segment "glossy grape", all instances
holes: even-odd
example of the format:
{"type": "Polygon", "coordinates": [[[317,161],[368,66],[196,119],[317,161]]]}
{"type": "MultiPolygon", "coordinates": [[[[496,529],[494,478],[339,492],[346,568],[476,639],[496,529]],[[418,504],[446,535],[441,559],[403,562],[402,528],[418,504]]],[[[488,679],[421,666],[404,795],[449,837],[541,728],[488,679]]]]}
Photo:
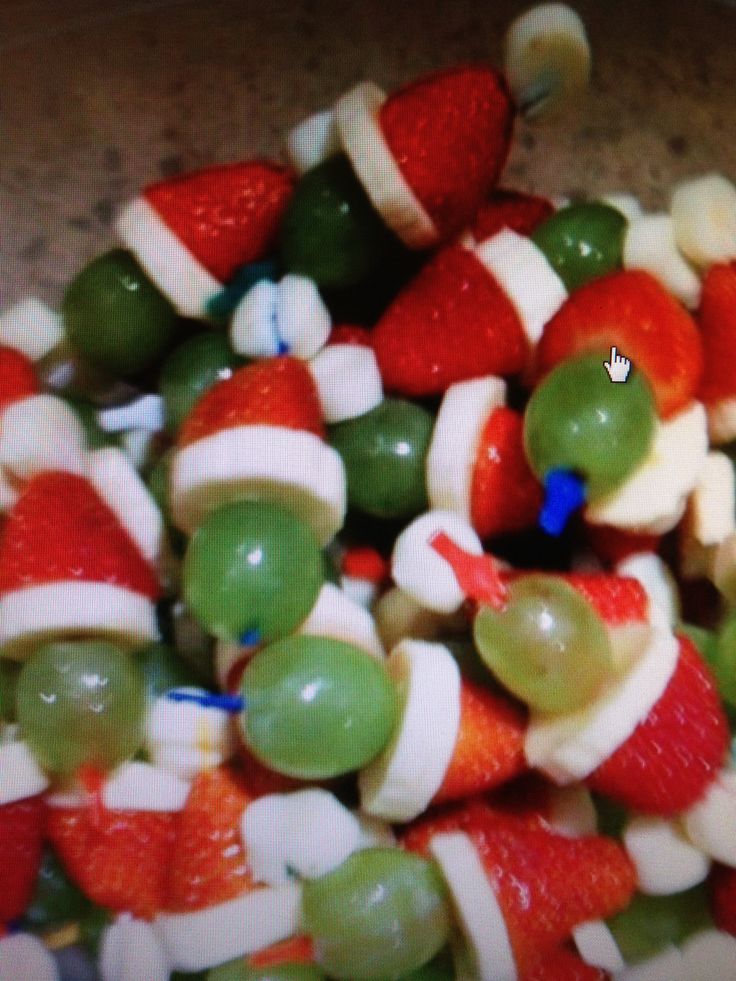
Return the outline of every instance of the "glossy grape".
{"type": "Polygon", "coordinates": [[[11,722],[15,721],[15,703],[17,684],[20,669],[20,665],[15,662],[0,658],[0,721],[11,722]]]}
{"type": "Polygon", "coordinates": [[[307,615],[313,606],[323,581],[321,552],[311,529],[285,507],[265,502],[237,502],[219,508],[206,518],[191,538],[185,556],[183,570],[184,598],[203,626],[218,638],[237,640],[247,633],[255,633],[260,640],[268,642],[291,632],[307,615]]]}
{"type": "Polygon", "coordinates": [[[260,651],[250,662],[243,675],[241,692],[247,707],[240,720],[247,745],[260,760],[273,769],[291,776],[307,779],[322,779],[353,771],[364,765],[380,752],[390,737],[397,713],[397,696],[383,664],[362,650],[339,640],[304,635],[289,637],[260,651]]]}
{"type": "Polygon", "coordinates": [[[215,329],[194,336],[185,341],[172,352],[163,365],[160,377],[159,388],[165,404],[167,427],[171,432],[175,432],[200,396],[218,381],[229,377],[235,368],[243,365],[244,361],[232,349],[225,334],[215,329]]]}
{"type": "Polygon", "coordinates": [[[379,406],[360,417],[332,426],[329,437],[332,445],[340,454],[345,465],[350,505],[365,513],[382,518],[410,517],[428,508],[425,482],[425,463],[434,421],[429,411],[408,401],[386,398],[379,406]]]}
{"type": "Polygon", "coordinates": [[[478,651],[489,669],[511,692],[531,706],[541,711],[564,712],[584,706],[593,698],[612,671],[612,654],[604,625],[591,605],[571,586],[555,577],[535,574],[522,577],[509,586],[507,604],[503,612],[482,606],[474,622],[474,638],[478,651]]]}
{"type": "Polygon", "coordinates": [[[448,938],[450,917],[444,884],[434,863],[417,855],[392,848],[372,848],[356,852],[334,871],[320,878],[305,881],[303,897],[303,916],[306,930],[314,939],[318,961],[330,976],[343,981],[381,981],[400,978],[430,961],[444,946],[448,938]]]}
{"type": "Polygon", "coordinates": [[[209,971],[206,976],[206,981],[324,981],[325,975],[316,965],[304,964],[284,964],[262,967],[250,967],[241,960],[237,960],[220,966],[209,971]]]}
{"type": "Polygon", "coordinates": [[[400,981],[455,981],[456,975],[453,960],[449,950],[444,950],[438,956],[428,963],[401,977],[400,981]]]}
{"type": "Polygon", "coordinates": [[[188,663],[181,658],[173,647],[163,643],[152,643],[133,652],[133,657],[142,674],[146,698],[155,699],[173,688],[197,686],[201,685],[201,679],[188,663]]]}
{"type": "Polygon", "coordinates": [[[90,911],[92,906],[91,902],[84,894],[69,878],[59,860],[51,849],[47,848],[44,852],[32,899],[24,914],[23,922],[29,929],[40,930],[71,921],[76,921],[90,911]]]}
{"type": "Polygon", "coordinates": [[[670,944],[678,945],[698,930],[713,926],[708,911],[708,904],[705,887],[701,885],[681,893],[667,896],[647,896],[637,893],[628,907],[607,922],[625,961],[632,963],[651,957],[670,944]]]}
{"type": "Polygon", "coordinates": [[[611,206],[598,202],[571,204],[561,208],[535,229],[531,236],[536,245],[543,251],[550,264],[563,281],[569,293],[591,280],[621,268],[624,238],[628,222],[623,214],[611,206]]]}
{"type": "Polygon", "coordinates": [[[40,764],[45,768],[60,774],[72,774],[83,764],[87,763],[107,769],[133,755],[141,743],[145,700],[143,681],[139,669],[128,655],[115,645],[102,641],[51,642],[39,648],[23,666],[18,682],[17,697],[17,715],[25,738],[40,764]]]}
{"type": "Polygon", "coordinates": [[[527,457],[535,473],[542,479],[551,470],[569,469],[578,473],[585,479],[589,499],[595,500],[614,490],[627,478],[647,454],[654,434],[655,412],[651,390],[641,374],[633,371],[625,384],[612,384],[602,364],[609,352],[600,356],[593,354],[564,362],[554,369],[532,394],[526,409],[524,424],[524,444],[527,457]]]}
{"type": "Polygon", "coordinates": [[[736,613],[731,613],[725,620],[718,631],[714,648],[709,649],[712,656],[710,663],[712,669],[716,677],[719,693],[728,706],[732,708],[736,707],[736,613]]]}

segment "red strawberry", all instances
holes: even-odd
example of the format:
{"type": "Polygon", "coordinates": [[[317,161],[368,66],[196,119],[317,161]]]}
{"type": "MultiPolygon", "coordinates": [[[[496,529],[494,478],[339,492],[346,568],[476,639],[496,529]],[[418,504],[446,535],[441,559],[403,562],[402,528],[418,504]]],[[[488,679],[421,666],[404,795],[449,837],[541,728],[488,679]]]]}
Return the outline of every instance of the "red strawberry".
{"type": "Polygon", "coordinates": [[[461,713],[458,735],[451,760],[441,786],[435,795],[433,804],[462,798],[494,788],[518,775],[525,769],[524,746],[525,721],[523,712],[507,699],[467,680],[462,680],[460,694],[461,713]]]}
{"type": "Polygon", "coordinates": [[[193,911],[230,900],[254,888],[242,842],[240,824],[243,812],[252,799],[245,790],[233,771],[225,768],[201,773],[195,778],[184,809],[177,815],[175,844],[167,860],[168,870],[166,908],[173,912],[193,911]]]}
{"type": "Polygon", "coordinates": [[[538,373],[542,376],[563,360],[583,353],[597,351],[607,357],[612,346],[617,346],[646,377],[652,388],[659,414],[667,418],[687,406],[699,390],[703,371],[703,349],[698,329],[689,314],[649,273],[629,270],[610,274],[585,285],[572,294],[546,327],[536,352],[538,373]]]}
{"type": "Polygon", "coordinates": [[[520,977],[520,981],[606,981],[610,976],[607,972],[601,969],[587,964],[571,951],[563,947],[553,951],[546,951],[542,957],[528,967],[520,977]]]}
{"type": "Polygon", "coordinates": [[[593,607],[607,626],[612,627],[622,626],[634,622],[643,622],[648,620],[649,600],[647,594],[640,582],[630,577],[592,573],[563,574],[562,578],[580,592],[593,607]]]}
{"type": "Polygon", "coordinates": [[[296,779],[274,771],[267,767],[251,754],[245,746],[241,745],[238,750],[242,765],[242,772],[240,776],[240,783],[248,797],[254,799],[269,794],[284,793],[304,786],[302,782],[296,779]]]}
{"type": "Polygon", "coordinates": [[[175,814],[161,812],[109,810],[91,805],[68,808],[49,808],[48,835],[69,876],[93,902],[119,912],[128,912],[145,919],[151,919],[164,907],[166,871],[175,837],[175,814]]]}
{"type": "Polygon", "coordinates": [[[702,338],[705,366],[700,392],[700,396],[705,403],[711,405],[723,399],[736,397],[736,261],[729,264],[716,264],[709,269],[703,281],[700,307],[697,316],[702,338]]]}
{"type": "Polygon", "coordinates": [[[343,575],[365,580],[380,585],[390,578],[390,563],[375,549],[369,546],[358,546],[347,549],[341,560],[341,571],[343,575]]]}
{"type": "Polygon", "coordinates": [[[481,204],[470,230],[477,241],[482,241],[489,238],[505,228],[512,230],[521,235],[530,236],[534,229],[554,213],[554,207],[550,201],[541,197],[516,191],[498,188],[481,204]]]}
{"type": "Polygon", "coordinates": [[[488,374],[507,375],[519,372],[526,362],[527,344],[519,318],[511,302],[490,274],[471,252],[458,246],[451,246],[438,253],[393,301],[379,321],[371,336],[385,387],[389,390],[411,396],[441,394],[451,383],[488,374]]]}
{"type": "Polygon", "coordinates": [[[502,76],[486,66],[461,66],[428,75],[404,86],[389,97],[380,110],[380,127],[393,157],[412,191],[434,223],[441,237],[446,239],[466,226],[497,179],[508,155],[513,125],[514,109],[507,86],[502,76]]]}
{"type": "Polygon", "coordinates": [[[263,257],[275,243],[281,220],[294,188],[294,174],[287,168],[264,161],[248,161],[211,167],[151,185],[142,194],[170,229],[202,266],[222,283],[226,283],[240,266],[263,257]]]}
{"type": "Polygon", "coordinates": [[[276,944],[264,950],[250,956],[247,961],[248,967],[259,968],[283,965],[304,964],[314,964],[314,951],[313,944],[310,938],[306,936],[297,936],[276,944]]]}
{"type": "Polygon", "coordinates": [[[26,486],[0,529],[0,594],[29,586],[71,580],[106,583],[123,586],[154,600],[161,590],[155,574],[117,518],[87,480],[74,474],[63,472],[46,472],[34,477],[26,486]]]}
{"type": "Polygon", "coordinates": [[[615,565],[632,555],[643,552],[658,552],[661,536],[630,532],[610,526],[598,525],[588,525],[586,531],[587,537],[595,554],[604,562],[615,565]]]}
{"type": "Polygon", "coordinates": [[[591,788],[618,801],[631,809],[650,814],[673,815],[685,810],[701,798],[723,764],[729,741],[728,726],[713,677],[689,638],[679,637],[679,661],[667,687],[646,718],[623,745],[595,770],[587,781],[591,788]]]}
{"type": "Polygon", "coordinates": [[[333,327],[328,338],[327,345],[346,344],[352,344],[358,346],[371,347],[371,337],[369,331],[363,327],[351,324],[340,324],[333,327]]]}
{"type": "Polygon", "coordinates": [[[199,399],[181,426],[178,437],[179,446],[183,447],[222,430],[247,425],[270,425],[312,432],[320,437],[324,436],[324,426],[316,386],[304,362],[296,358],[285,356],[248,364],[211,388],[199,399]]]}
{"type": "Polygon", "coordinates": [[[42,796],[37,795],[0,806],[0,853],[2,857],[2,888],[0,892],[0,923],[7,923],[21,916],[30,900],[40,865],[46,815],[46,810],[42,796]]]}
{"type": "Polygon", "coordinates": [[[26,356],[12,348],[0,346],[0,412],[9,405],[16,401],[39,392],[40,386],[32,363],[26,356]]]}
{"type": "Polygon", "coordinates": [[[736,936],[736,869],[721,865],[715,865],[710,874],[709,881],[710,903],[711,912],[715,923],[718,928],[736,936]]]}
{"type": "Polygon", "coordinates": [[[492,412],[485,424],[477,450],[473,473],[471,492],[471,507],[472,523],[480,538],[485,538],[521,530],[534,524],[542,504],[543,490],[530,469],[523,448],[523,420],[520,414],[504,406],[492,412]]]}

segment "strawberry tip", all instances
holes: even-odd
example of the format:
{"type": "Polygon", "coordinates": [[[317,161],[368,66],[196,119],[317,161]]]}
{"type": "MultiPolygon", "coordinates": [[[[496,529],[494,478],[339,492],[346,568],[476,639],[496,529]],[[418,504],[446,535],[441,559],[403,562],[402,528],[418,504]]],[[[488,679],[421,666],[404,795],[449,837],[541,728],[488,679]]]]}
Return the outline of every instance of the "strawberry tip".
{"type": "Polygon", "coordinates": [[[434,534],[427,544],[451,566],[459,585],[469,599],[489,606],[497,610],[503,609],[506,603],[507,589],[501,578],[498,566],[494,558],[490,554],[473,555],[463,550],[443,531],[434,534]]]}

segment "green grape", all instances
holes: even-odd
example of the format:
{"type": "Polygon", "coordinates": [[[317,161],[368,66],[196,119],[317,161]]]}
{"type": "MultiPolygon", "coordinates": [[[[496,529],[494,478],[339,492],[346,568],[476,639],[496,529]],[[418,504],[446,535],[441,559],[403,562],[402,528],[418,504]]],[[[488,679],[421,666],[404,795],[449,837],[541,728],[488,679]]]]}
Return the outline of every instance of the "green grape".
{"type": "Polygon", "coordinates": [[[329,638],[303,635],[287,638],[263,649],[253,657],[243,675],[241,691],[246,707],[241,717],[241,726],[247,745],[262,762],[281,773],[304,779],[323,779],[356,770],[378,754],[390,737],[397,715],[397,697],[384,665],[367,653],[349,644],[329,638]]]}
{"type": "Polygon", "coordinates": [[[139,374],[157,363],[165,353],[173,338],[176,327],[176,313],[170,302],[155,287],[132,254],[122,249],[115,249],[95,259],[82,270],[68,286],[63,298],[62,309],[67,334],[74,347],[95,367],[122,377],[139,374]]]}
{"type": "Polygon", "coordinates": [[[206,981],[324,981],[325,975],[317,966],[308,964],[285,964],[263,967],[250,967],[241,960],[237,960],[210,970],[206,976],[206,981]]]}
{"type": "Polygon", "coordinates": [[[323,162],[309,171],[301,178],[284,217],[281,230],[281,250],[284,267],[289,272],[302,274],[315,280],[320,287],[337,289],[355,285],[378,269],[385,255],[393,246],[393,238],[368,199],[345,156],[340,155],[323,162]]]}
{"type": "Polygon", "coordinates": [[[353,981],[383,981],[397,979],[429,962],[448,942],[450,915],[443,881],[434,863],[417,855],[394,848],[371,848],[356,852],[334,871],[320,878],[305,881],[303,896],[303,918],[306,930],[314,938],[318,961],[331,977],[353,981]]]}
{"type": "Polygon", "coordinates": [[[175,688],[201,685],[201,679],[186,661],[182,659],[172,647],[163,643],[152,643],[135,651],[132,655],[142,674],[146,698],[154,699],[175,688]]]}
{"type": "Polygon", "coordinates": [[[69,406],[75,413],[83,427],[86,434],[88,449],[93,450],[108,446],[119,446],[119,441],[114,434],[105,432],[100,426],[97,420],[97,410],[92,403],[84,399],[68,395],[63,397],[69,406]]]}
{"type": "Polygon", "coordinates": [[[703,658],[712,666],[716,661],[718,656],[717,652],[718,640],[716,632],[694,624],[684,623],[680,623],[677,629],[679,633],[683,634],[688,637],[696,647],[703,658]]]}
{"type": "Polygon", "coordinates": [[[629,814],[624,807],[605,797],[594,795],[594,800],[597,816],[597,822],[598,832],[609,837],[620,838],[629,819],[629,814]]]}
{"type": "Polygon", "coordinates": [[[710,664],[717,681],[719,693],[728,707],[736,708],[736,611],[734,611],[726,619],[719,629],[715,641],[715,649],[711,648],[712,656],[710,664]]]}
{"type": "Polygon", "coordinates": [[[627,227],[627,221],[623,214],[611,206],[601,203],[580,203],[561,208],[535,229],[531,238],[544,253],[551,266],[561,278],[568,292],[572,292],[591,280],[621,268],[624,238],[627,227]]]}
{"type": "Polygon", "coordinates": [[[72,774],[83,764],[88,763],[105,768],[111,768],[134,754],[141,742],[145,701],[143,683],[139,669],[125,652],[112,644],[101,641],[50,642],[39,648],[22,667],[17,690],[17,714],[24,736],[37,759],[44,768],[60,774],[72,774]]]}
{"type": "Polygon", "coordinates": [[[16,714],[15,706],[17,683],[21,665],[15,662],[0,658],[0,722],[14,722],[16,714]]]}
{"type": "Polygon", "coordinates": [[[91,910],[79,920],[81,942],[86,949],[97,958],[103,934],[107,927],[113,923],[115,915],[105,907],[93,906],[91,910]]]}
{"type": "Polygon", "coordinates": [[[612,384],[603,366],[607,352],[603,356],[594,354],[563,362],[554,369],[532,394],[526,409],[524,424],[524,441],[526,454],[535,473],[542,479],[552,469],[570,469],[580,474],[586,481],[589,500],[594,500],[607,494],[623,483],[646,455],[653,437],[655,421],[654,403],[650,388],[640,373],[631,373],[626,384],[612,384]]]}
{"type": "Polygon", "coordinates": [[[646,896],[638,893],[627,908],[606,922],[626,962],[634,963],[651,957],[670,944],[679,945],[691,935],[702,929],[713,926],[708,911],[708,901],[705,887],[701,885],[687,891],[669,896],[646,896]]]}
{"type": "Polygon", "coordinates": [[[31,930],[41,930],[61,924],[78,920],[89,913],[92,907],[90,900],[83,893],[67,876],[62,865],[52,850],[48,848],[44,851],[35,885],[33,896],[23,916],[24,926],[31,930]]]}
{"type": "Polygon", "coordinates": [[[392,399],[386,399],[375,408],[362,416],[331,426],[329,438],[332,445],[339,453],[346,468],[349,504],[361,511],[380,518],[412,517],[428,507],[425,483],[425,461],[431,437],[434,420],[428,411],[408,401],[392,399]]]}
{"type": "Polygon", "coordinates": [[[170,432],[176,432],[196,401],[218,381],[230,377],[234,369],[243,365],[245,361],[232,350],[224,333],[213,330],[196,335],[185,341],[170,354],[162,367],[159,388],[165,404],[167,426],[170,432]]]}
{"type": "Polygon", "coordinates": [[[249,632],[264,641],[271,641],[291,632],[309,614],[323,582],[322,554],[310,527],[282,506],[264,502],[236,502],[219,508],[206,518],[191,538],[185,554],[183,569],[184,599],[204,627],[217,637],[236,640],[249,632]]]}
{"type": "Polygon", "coordinates": [[[604,625],[591,605],[573,587],[556,577],[536,574],[523,576],[509,586],[507,605],[502,612],[482,606],[474,622],[474,637],[477,648],[487,667],[514,695],[540,711],[563,712],[579,708],[590,702],[613,669],[612,654],[604,625]]]}
{"type": "Polygon", "coordinates": [[[449,949],[442,951],[436,958],[408,974],[402,976],[400,981],[454,981],[455,977],[455,968],[452,956],[449,949]]]}

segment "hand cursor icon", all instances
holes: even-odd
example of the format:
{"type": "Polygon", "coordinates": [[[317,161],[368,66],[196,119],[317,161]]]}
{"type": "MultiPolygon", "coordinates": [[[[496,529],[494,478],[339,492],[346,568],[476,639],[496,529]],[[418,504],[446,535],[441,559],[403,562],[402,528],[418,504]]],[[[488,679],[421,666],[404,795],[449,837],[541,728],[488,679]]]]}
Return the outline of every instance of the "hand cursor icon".
{"type": "Polygon", "coordinates": [[[622,383],[626,381],[631,368],[631,364],[630,360],[622,355],[618,355],[614,345],[611,349],[610,362],[604,362],[604,366],[612,383],[622,383]]]}

